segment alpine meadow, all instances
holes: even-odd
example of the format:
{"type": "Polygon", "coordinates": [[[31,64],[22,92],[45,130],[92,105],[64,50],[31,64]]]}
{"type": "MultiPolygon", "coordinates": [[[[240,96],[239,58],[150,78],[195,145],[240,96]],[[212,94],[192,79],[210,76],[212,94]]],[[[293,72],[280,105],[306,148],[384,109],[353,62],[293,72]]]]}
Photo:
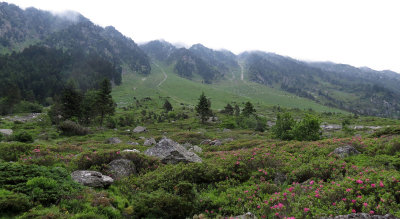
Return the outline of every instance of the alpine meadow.
{"type": "MultiPolygon", "coordinates": [[[[218,218],[253,219],[257,218],[288,219],[368,218],[391,219],[400,218],[400,74],[390,70],[376,70],[328,61],[308,61],[261,50],[251,50],[235,53],[225,49],[209,48],[199,43],[190,45],[150,39],[145,42],[138,43],[112,26],[103,27],[78,12],[71,12],[72,17],[32,7],[24,8],[11,3],[0,2],[0,218],[90,219],[113,218],[185,218],[195,219],[218,218]]],[[[149,24],[149,31],[159,31],[149,24]]]]}

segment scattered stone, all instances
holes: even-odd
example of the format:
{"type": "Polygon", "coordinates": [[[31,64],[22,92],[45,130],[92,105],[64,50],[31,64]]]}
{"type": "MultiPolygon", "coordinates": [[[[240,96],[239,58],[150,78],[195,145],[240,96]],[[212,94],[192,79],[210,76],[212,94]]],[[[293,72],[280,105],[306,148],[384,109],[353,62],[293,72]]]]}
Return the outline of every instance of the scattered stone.
{"type": "Polygon", "coordinates": [[[144,136],[140,136],[139,139],[145,140],[146,138],[144,136]]]}
{"type": "Polygon", "coordinates": [[[187,151],[184,147],[170,139],[164,138],[158,143],[153,147],[149,149],[144,152],[146,155],[151,156],[158,157],[161,161],[162,163],[169,164],[175,164],[181,162],[187,163],[192,162],[202,162],[202,160],[199,156],[192,152],[187,151]]]}
{"type": "Polygon", "coordinates": [[[150,146],[158,144],[157,143],[154,138],[149,138],[151,139],[147,139],[145,140],[143,145],[146,146],[150,146]]]}
{"type": "Polygon", "coordinates": [[[351,213],[353,214],[345,215],[341,215],[333,217],[322,217],[319,219],[398,219],[398,218],[390,214],[387,214],[383,216],[381,215],[371,215],[367,213],[351,213]]]}
{"type": "Polygon", "coordinates": [[[246,213],[246,214],[233,217],[236,219],[257,219],[257,218],[253,213],[249,212],[246,213]]]}
{"type": "Polygon", "coordinates": [[[276,123],[271,121],[267,121],[267,126],[271,128],[272,127],[275,125],[276,125],[276,123]]]}
{"type": "Polygon", "coordinates": [[[218,146],[222,145],[222,142],[219,140],[217,139],[212,141],[211,140],[210,145],[214,146],[218,146]]]}
{"type": "Polygon", "coordinates": [[[287,179],[286,175],[280,172],[277,172],[274,179],[274,183],[278,185],[279,184],[283,184],[287,179]]]}
{"type": "Polygon", "coordinates": [[[78,170],[71,173],[71,176],[73,180],[85,186],[95,187],[99,188],[103,187],[107,187],[113,183],[113,179],[111,177],[107,176],[104,175],[99,172],[95,171],[78,170]]]}
{"type": "Polygon", "coordinates": [[[31,121],[39,117],[42,113],[32,113],[28,114],[24,116],[8,116],[4,118],[8,120],[11,121],[23,122],[23,123],[31,121]]]}
{"type": "Polygon", "coordinates": [[[187,142],[182,145],[185,149],[187,149],[188,150],[194,146],[190,143],[187,142]]]}
{"type": "Polygon", "coordinates": [[[328,131],[341,130],[342,128],[342,126],[341,125],[331,124],[325,124],[320,126],[324,131],[328,131]]]}
{"type": "Polygon", "coordinates": [[[147,128],[146,127],[138,126],[132,131],[135,133],[140,133],[148,131],[147,130],[147,128]]]}
{"type": "Polygon", "coordinates": [[[128,145],[131,145],[136,146],[140,144],[136,142],[129,142],[131,141],[127,142],[128,145]]]}
{"type": "Polygon", "coordinates": [[[338,155],[341,158],[347,157],[347,156],[359,154],[360,152],[356,150],[353,146],[347,145],[342,147],[336,148],[333,152],[333,153],[338,155]]]}
{"type": "Polygon", "coordinates": [[[0,129],[0,134],[4,135],[5,136],[11,136],[13,134],[13,130],[11,129],[0,129]]]}
{"type": "Polygon", "coordinates": [[[121,152],[123,153],[140,153],[140,151],[136,149],[126,149],[121,152]]]}
{"type": "Polygon", "coordinates": [[[113,137],[108,139],[107,138],[106,143],[111,144],[117,144],[122,143],[122,139],[121,141],[120,139],[116,137],[113,137]]]}
{"type": "Polygon", "coordinates": [[[107,172],[111,175],[112,178],[117,180],[130,175],[136,173],[136,169],[134,164],[129,160],[125,159],[116,159],[118,160],[114,160],[108,164],[107,168],[107,172]]]}

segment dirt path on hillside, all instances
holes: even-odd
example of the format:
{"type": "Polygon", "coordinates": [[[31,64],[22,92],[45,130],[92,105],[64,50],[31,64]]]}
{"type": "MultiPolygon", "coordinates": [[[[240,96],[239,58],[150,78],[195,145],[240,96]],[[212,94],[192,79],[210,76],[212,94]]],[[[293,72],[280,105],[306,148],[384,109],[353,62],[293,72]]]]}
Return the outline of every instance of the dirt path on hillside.
{"type": "Polygon", "coordinates": [[[167,80],[168,76],[163,69],[164,68],[162,68],[157,64],[154,62],[152,63],[159,68],[163,74],[164,75],[164,79],[161,81],[160,82],[157,86],[158,89],[166,80],[167,80]]]}

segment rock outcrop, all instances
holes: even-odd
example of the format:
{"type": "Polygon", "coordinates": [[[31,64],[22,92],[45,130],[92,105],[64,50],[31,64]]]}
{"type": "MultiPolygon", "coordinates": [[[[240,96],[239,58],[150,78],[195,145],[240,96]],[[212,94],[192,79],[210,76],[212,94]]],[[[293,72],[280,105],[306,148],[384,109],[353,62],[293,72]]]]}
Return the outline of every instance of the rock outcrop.
{"type": "Polygon", "coordinates": [[[333,151],[333,153],[338,155],[338,156],[342,158],[353,155],[355,155],[361,153],[352,146],[348,145],[345,146],[337,148],[333,151]]]}
{"type": "Polygon", "coordinates": [[[187,151],[184,147],[170,139],[164,138],[153,147],[145,151],[144,154],[151,156],[158,157],[161,161],[162,163],[169,164],[175,164],[181,162],[187,163],[194,162],[202,162],[202,160],[199,156],[192,152],[187,151]]]}
{"type": "Polygon", "coordinates": [[[126,149],[121,152],[123,153],[140,153],[140,151],[136,149],[126,149]]]}
{"type": "Polygon", "coordinates": [[[79,170],[72,173],[71,172],[71,176],[73,180],[85,186],[100,188],[109,186],[113,183],[113,179],[111,177],[107,176],[104,175],[99,172],[93,171],[79,170]]]}
{"type": "Polygon", "coordinates": [[[116,159],[118,160],[114,160],[108,164],[106,171],[109,173],[112,178],[117,180],[131,175],[136,173],[136,168],[132,161],[125,159],[116,159]]]}

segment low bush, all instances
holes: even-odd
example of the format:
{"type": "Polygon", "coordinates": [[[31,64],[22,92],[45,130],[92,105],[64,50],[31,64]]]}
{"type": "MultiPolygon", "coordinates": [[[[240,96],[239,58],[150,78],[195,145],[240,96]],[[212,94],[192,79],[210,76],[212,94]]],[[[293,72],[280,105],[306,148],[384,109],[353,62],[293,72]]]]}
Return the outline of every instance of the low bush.
{"type": "Polygon", "coordinates": [[[0,143],[0,159],[4,160],[5,161],[17,161],[22,155],[27,154],[33,150],[33,145],[22,143],[10,142],[12,143],[0,143]]]}
{"type": "Polygon", "coordinates": [[[63,135],[70,136],[78,135],[81,136],[89,134],[90,130],[87,128],[82,126],[75,122],[67,120],[61,123],[58,128],[62,133],[63,135]]]}
{"type": "Polygon", "coordinates": [[[43,109],[43,106],[37,103],[34,103],[26,101],[22,101],[20,102],[14,106],[14,113],[41,113],[43,109]]]}
{"type": "Polygon", "coordinates": [[[33,138],[32,135],[25,131],[21,131],[23,132],[19,132],[13,135],[12,139],[19,142],[24,142],[29,143],[33,142],[33,138]]]}
{"type": "Polygon", "coordinates": [[[27,195],[19,193],[15,193],[11,191],[3,189],[0,189],[0,217],[4,214],[19,214],[17,213],[23,212],[29,209],[31,205],[31,203],[27,195]]]}

